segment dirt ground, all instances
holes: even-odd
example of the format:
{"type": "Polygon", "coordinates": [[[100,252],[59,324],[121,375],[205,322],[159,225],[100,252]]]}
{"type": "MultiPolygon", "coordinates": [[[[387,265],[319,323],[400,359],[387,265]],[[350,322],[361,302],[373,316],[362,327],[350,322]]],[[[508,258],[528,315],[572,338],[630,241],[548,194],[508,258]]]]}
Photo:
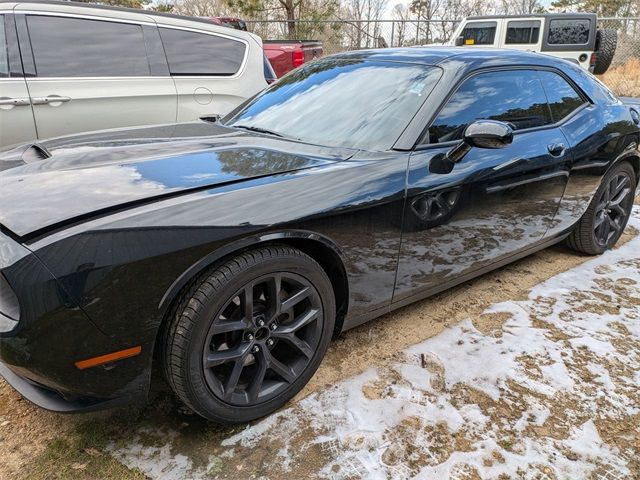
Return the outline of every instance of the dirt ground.
{"type": "MultiPolygon", "coordinates": [[[[295,448],[280,438],[260,437],[265,422],[246,427],[260,438],[255,449],[243,444],[244,427],[222,428],[212,426],[181,409],[167,392],[158,392],[147,407],[72,416],[57,415],[37,409],[21,398],[0,379],[0,478],[196,478],[298,478],[318,475],[333,455],[338,460],[339,455],[329,443],[320,455],[305,454],[302,459],[285,449],[295,448]],[[293,458],[292,464],[273,465],[277,452],[279,460],[293,458]],[[145,460],[137,465],[131,457],[145,460]]],[[[291,408],[304,412],[305,405],[332,400],[324,395],[344,380],[376,372],[374,376],[363,380],[362,391],[365,399],[378,400],[393,397],[396,386],[407,382],[398,372],[398,365],[411,364],[406,358],[407,350],[473,318],[473,330],[491,338],[503,336],[503,327],[513,316],[508,312],[487,315],[487,309],[503,302],[526,301],[535,286],[590,259],[576,254],[561,246],[555,246],[427,300],[417,303],[350,331],[335,340],[319,370],[307,387],[293,400],[291,408]]],[[[384,435],[396,447],[384,449],[383,464],[394,467],[385,471],[385,475],[398,478],[415,474],[421,466],[442,463],[455,451],[463,452],[473,448],[473,434],[451,434],[444,423],[426,428],[419,416],[409,414],[384,435]],[[427,459],[423,450],[409,451],[419,433],[430,446],[427,459]],[[437,429],[448,430],[448,436],[439,435],[437,429]],[[400,465],[398,458],[413,459],[400,465]]],[[[426,354],[420,360],[422,368],[430,373],[429,399],[440,390],[456,409],[463,405],[479,405],[483,415],[499,423],[501,418],[522,415],[528,409],[518,403],[520,385],[513,385],[511,401],[499,402],[480,389],[447,386],[443,366],[426,354]]],[[[546,438],[569,439],[572,429],[589,417],[589,413],[572,407],[578,398],[568,396],[550,407],[546,420],[536,423],[535,417],[526,423],[526,429],[546,438]],[[580,418],[567,418],[567,412],[580,418]]],[[[603,428],[596,424],[604,437],[627,438],[626,445],[637,454],[640,450],[636,428],[640,416],[636,415],[603,428]]],[[[548,360],[523,356],[517,362],[527,367],[533,381],[542,376],[548,360]]],[[[341,471],[339,465],[323,474],[340,478],[369,478],[368,470],[341,471]]],[[[317,442],[311,436],[330,435],[330,425],[319,422],[306,439],[303,431],[299,442],[317,442]]],[[[455,480],[485,478],[470,467],[461,466],[455,480]]],[[[535,475],[512,478],[551,480],[558,478],[541,466],[535,475]]],[[[501,450],[509,452],[518,432],[504,431],[501,450]]],[[[491,464],[505,463],[505,454],[496,450],[482,461],[491,464]]],[[[576,368],[588,378],[597,374],[586,370],[585,351],[583,361],[576,354],[576,368]]],[[[355,438],[349,448],[366,448],[367,435],[355,438]]],[[[629,228],[620,244],[639,234],[635,228],[629,228]]],[[[544,403],[543,396],[535,392],[526,394],[544,403]]],[[[580,303],[585,309],[596,299],[590,298],[580,303]]],[[[566,332],[550,329],[552,335],[567,336],[566,332]]],[[[619,348],[637,348],[637,344],[630,343],[619,348]]],[[[632,477],[610,476],[612,480],[632,477]]],[[[610,367],[624,370],[624,364],[610,367]]]]}

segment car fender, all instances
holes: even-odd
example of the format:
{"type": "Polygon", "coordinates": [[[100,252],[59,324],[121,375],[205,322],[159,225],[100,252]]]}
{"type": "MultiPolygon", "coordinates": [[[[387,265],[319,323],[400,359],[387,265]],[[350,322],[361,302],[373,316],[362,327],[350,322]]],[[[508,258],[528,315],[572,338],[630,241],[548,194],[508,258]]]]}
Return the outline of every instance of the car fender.
{"type": "Polygon", "coordinates": [[[346,264],[344,253],[338,245],[329,238],[316,232],[303,230],[284,230],[280,231],[271,231],[246,237],[232,242],[220,248],[213,251],[194,263],[180,275],[176,279],[165,292],[158,306],[159,311],[168,309],[175,299],[187,284],[201,272],[222,259],[246,249],[258,247],[268,242],[296,239],[314,241],[320,243],[329,248],[339,257],[343,268],[346,264]]]}

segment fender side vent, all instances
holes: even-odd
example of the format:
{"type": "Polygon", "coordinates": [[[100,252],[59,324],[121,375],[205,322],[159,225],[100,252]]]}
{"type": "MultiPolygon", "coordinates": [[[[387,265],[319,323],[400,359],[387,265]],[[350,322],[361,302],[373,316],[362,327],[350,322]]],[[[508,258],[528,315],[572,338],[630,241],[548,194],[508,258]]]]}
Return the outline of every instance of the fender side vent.
{"type": "Polygon", "coordinates": [[[39,144],[32,144],[24,151],[22,155],[22,159],[25,163],[29,163],[47,159],[52,156],[50,152],[43,146],[39,144]]]}

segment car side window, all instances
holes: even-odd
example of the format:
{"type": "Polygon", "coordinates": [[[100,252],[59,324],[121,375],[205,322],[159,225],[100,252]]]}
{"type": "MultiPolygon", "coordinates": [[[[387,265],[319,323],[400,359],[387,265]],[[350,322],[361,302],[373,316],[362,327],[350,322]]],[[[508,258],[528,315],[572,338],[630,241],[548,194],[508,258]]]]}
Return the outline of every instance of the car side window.
{"type": "Polygon", "coordinates": [[[244,60],[246,45],[239,41],[220,36],[169,28],[160,28],[160,33],[167,57],[170,73],[175,76],[205,76],[209,75],[222,76],[231,76],[238,72],[244,60]]]}
{"type": "Polygon", "coordinates": [[[493,45],[497,26],[497,22],[492,21],[490,22],[471,22],[466,25],[461,34],[464,39],[464,45],[493,45]]]}
{"type": "Polygon", "coordinates": [[[484,119],[497,120],[510,123],[515,130],[537,127],[553,123],[549,110],[546,97],[540,81],[534,70],[516,70],[512,71],[499,71],[474,75],[466,80],[457,90],[442,109],[429,129],[429,143],[440,143],[462,139],[465,128],[475,120],[484,119]]]}
{"type": "Polygon", "coordinates": [[[547,41],[548,45],[582,45],[588,43],[590,28],[590,19],[551,19],[549,25],[549,29],[547,41]]]}
{"type": "Polygon", "coordinates": [[[505,44],[535,44],[538,42],[541,22],[538,20],[525,20],[521,21],[512,21],[508,22],[505,44]]]}
{"type": "Polygon", "coordinates": [[[8,51],[7,39],[6,38],[4,20],[4,16],[0,14],[0,78],[9,76],[8,51]]]}
{"type": "Polygon", "coordinates": [[[150,76],[150,71],[142,29],[140,25],[99,20],[38,15],[27,15],[27,23],[38,77],[109,77],[132,76],[150,76]]]}
{"type": "Polygon", "coordinates": [[[586,102],[576,90],[562,77],[556,73],[547,71],[538,72],[546,93],[552,116],[554,122],[558,122],[565,118],[581,106],[586,102]]]}

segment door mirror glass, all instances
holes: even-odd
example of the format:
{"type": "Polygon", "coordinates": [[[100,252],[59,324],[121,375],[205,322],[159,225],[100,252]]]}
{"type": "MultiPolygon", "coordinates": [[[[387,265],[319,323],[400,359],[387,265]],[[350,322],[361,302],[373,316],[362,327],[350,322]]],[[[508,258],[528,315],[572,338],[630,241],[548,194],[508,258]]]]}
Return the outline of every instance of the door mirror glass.
{"type": "Polygon", "coordinates": [[[455,39],[455,46],[463,46],[464,44],[464,37],[462,36],[460,36],[455,39]]]}
{"type": "Polygon", "coordinates": [[[469,125],[466,129],[464,133],[463,141],[471,147],[494,149],[503,148],[511,144],[513,140],[513,130],[508,124],[503,122],[490,120],[478,120],[469,125]]]}

